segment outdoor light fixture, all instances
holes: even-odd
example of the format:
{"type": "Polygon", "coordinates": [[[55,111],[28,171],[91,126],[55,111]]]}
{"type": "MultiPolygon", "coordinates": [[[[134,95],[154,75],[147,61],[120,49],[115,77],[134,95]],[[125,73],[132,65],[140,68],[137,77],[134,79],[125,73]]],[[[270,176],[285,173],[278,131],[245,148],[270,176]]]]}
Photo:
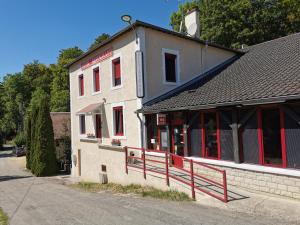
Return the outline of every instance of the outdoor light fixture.
{"type": "Polygon", "coordinates": [[[138,43],[137,33],[133,25],[132,24],[132,17],[130,15],[124,14],[126,15],[122,15],[121,18],[122,21],[128,23],[132,28],[135,33],[135,39],[137,45],[138,43]]]}
{"type": "Polygon", "coordinates": [[[126,22],[130,24],[131,24],[132,17],[129,15],[122,15],[121,17],[122,21],[126,22]]]}

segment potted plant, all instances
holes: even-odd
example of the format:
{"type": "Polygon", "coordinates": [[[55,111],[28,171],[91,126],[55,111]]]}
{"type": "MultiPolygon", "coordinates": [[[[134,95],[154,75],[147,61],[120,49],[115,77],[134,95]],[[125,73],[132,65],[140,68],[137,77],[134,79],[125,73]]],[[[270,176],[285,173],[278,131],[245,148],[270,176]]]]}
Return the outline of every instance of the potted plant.
{"type": "Polygon", "coordinates": [[[87,136],[87,138],[95,138],[95,135],[91,133],[88,133],[87,136]]]}
{"type": "Polygon", "coordinates": [[[112,139],[111,144],[115,146],[121,146],[121,141],[118,139],[112,139]]]}

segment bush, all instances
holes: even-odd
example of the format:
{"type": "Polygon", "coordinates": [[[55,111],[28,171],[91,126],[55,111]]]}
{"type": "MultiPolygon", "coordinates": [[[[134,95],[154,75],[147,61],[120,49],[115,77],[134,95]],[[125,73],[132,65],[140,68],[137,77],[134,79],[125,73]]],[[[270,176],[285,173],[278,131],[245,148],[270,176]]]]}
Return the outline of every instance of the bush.
{"type": "Polygon", "coordinates": [[[22,133],[18,133],[14,139],[14,142],[17,147],[20,147],[26,144],[26,137],[24,132],[20,132],[22,133]]]}

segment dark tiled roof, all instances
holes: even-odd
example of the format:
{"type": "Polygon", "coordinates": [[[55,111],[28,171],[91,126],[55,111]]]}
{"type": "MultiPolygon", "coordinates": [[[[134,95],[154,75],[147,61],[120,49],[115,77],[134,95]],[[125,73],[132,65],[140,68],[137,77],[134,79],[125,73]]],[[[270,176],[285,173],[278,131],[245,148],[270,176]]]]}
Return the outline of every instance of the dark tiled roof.
{"type": "Polygon", "coordinates": [[[228,105],[267,103],[292,99],[300,99],[300,33],[291,35],[259,44],[248,48],[246,54],[240,57],[221,71],[212,72],[203,79],[195,80],[182,88],[171,92],[157,98],[145,104],[142,111],[146,113],[190,109],[210,108],[228,105]]]}

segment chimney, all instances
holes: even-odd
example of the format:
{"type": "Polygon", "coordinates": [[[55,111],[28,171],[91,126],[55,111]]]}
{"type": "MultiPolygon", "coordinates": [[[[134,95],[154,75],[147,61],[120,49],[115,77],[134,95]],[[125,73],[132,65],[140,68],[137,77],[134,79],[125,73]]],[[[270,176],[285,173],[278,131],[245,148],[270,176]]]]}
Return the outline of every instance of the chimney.
{"type": "Polygon", "coordinates": [[[198,9],[192,9],[192,10],[188,12],[185,16],[185,26],[187,30],[187,35],[193,37],[200,38],[200,18],[199,20],[200,13],[198,9]]]}

